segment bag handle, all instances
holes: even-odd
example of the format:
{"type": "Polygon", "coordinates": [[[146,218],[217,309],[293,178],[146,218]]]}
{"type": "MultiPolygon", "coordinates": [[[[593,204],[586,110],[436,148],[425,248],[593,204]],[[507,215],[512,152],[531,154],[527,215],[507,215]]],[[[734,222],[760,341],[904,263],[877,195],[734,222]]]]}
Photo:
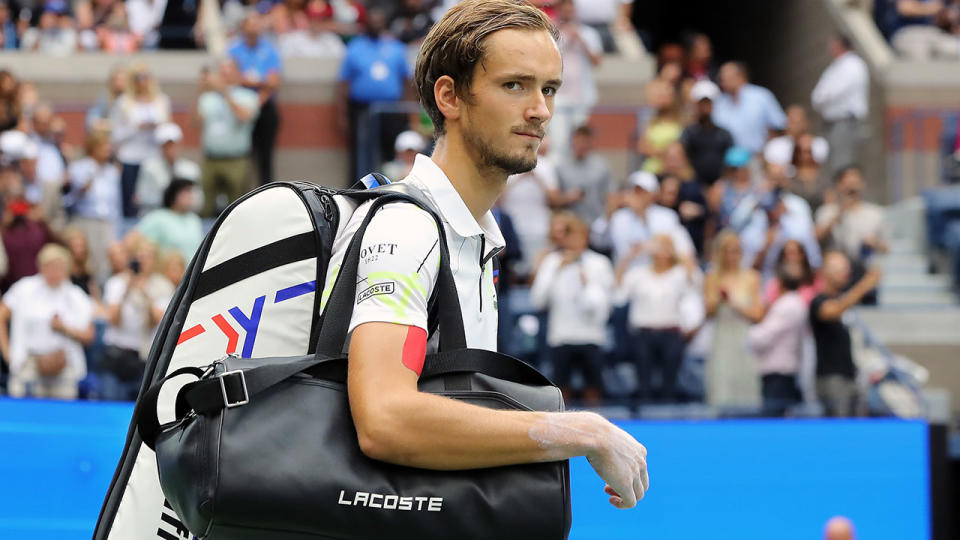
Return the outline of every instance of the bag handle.
{"type": "Polygon", "coordinates": [[[204,370],[197,367],[185,367],[176,370],[153,384],[136,404],[133,416],[142,440],[150,449],[154,451],[156,439],[160,432],[162,427],[159,422],[157,409],[159,394],[164,383],[173,378],[182,375],[192,375],[198,378],[203,378],[204,370]]]}
{"type": "Polygon", "coordinates": [[[318,355],[336,357],[342,354],[355,303],[356,285],[361,246],[364,233],[378,210],[388,203],[400,201],[414,204],[428,212],[437,221],[440,255],[440,269],[436,284],[438,308],[443,319],[439,327],[441,352],[467,348],[459,300],[449,261],[449,251],[442,221],[436,211],[425,201],[425,196],[416,188],[404,183],[400,183],[355,193],[349,195],[364,199],[376,198],[350,243],[341,265],[340,273],[335,283],[322,318],[322,326],[316,349],[318,355]]]}

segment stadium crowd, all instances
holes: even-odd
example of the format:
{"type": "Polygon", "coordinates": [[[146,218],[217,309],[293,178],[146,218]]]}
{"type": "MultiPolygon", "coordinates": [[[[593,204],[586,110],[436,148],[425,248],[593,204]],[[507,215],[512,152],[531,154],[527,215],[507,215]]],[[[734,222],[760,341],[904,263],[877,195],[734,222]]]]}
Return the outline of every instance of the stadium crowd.
{"type": "MultiPolygon", "coordinates": [[[[591,70],[617,47],[616,34],[628,28],[629,0],[593,2],[558,0],[542,3],[561,28],[566,78],[535,170],[511,177],[496,212],[508,242],[501,280],[501,349],[543,366],[569,397],[591,406],[618,401],[642,405],[702,401],[724,412],[781,416],[803,403],[820,402],[828,415],[859,414],[851,336],[843,315],[853,304],[875,302],[879,272],[870,268],[874,256],[887,250],[881,208],[863,199],[865,178],[856,164],[867,107],[868,72],[844,37],[831,40],[833,59],[807,103],[782,105],[769,90],[750,82],[749,67],[738,61],[715,62],[709,36],[694,33],[685,45],[667,44],[658,51],[658,75],[644,87],[649,113],[633,148],[638,168],[625,178],[615,178],[588,119],[598,94],[591,70]],[[811,132],[811,107],[824,120],[822,133],[811,132]]],[[[114,70],[102,98],[89,109],[82,149],[65,142],[65,123],[29,82],[0,71],[0,189],[2,229],[0,344],[9,395],[130,399],[136,395],[154,330],[203,234],[202,218],[211,218],[252,184],[270,181],[279,116],[275,102],[286,55],[342,55],[338,103],[342,130],[351,134],[354,153],[379,145],[383,171],[396,180],[405,176],[418,152],[429,152],[429,123],[421,114],[385,121],[381,141],[370,140],[359,127],[365,109],[374,103],[409,99],[409,54],[447,3],[408,0],[392,11],[353,0],[227,1],[213,12],[232,36],[227,56],[202,72],[193,117],[204,159],[200,165],[181,156],[182,128],[171,121],[170,101],[143,64],[114,70]]],[[[36,2],[26,17],[23,5],[0,12],[5,44],[55,53],[79,48],[154,47],[162,43],[163,2],[36,2]],[[130,33],[130,44],[106,36],[130,33]]],[[[205,39],[203,13],[190,26],[194,41],[205,39]]]]}

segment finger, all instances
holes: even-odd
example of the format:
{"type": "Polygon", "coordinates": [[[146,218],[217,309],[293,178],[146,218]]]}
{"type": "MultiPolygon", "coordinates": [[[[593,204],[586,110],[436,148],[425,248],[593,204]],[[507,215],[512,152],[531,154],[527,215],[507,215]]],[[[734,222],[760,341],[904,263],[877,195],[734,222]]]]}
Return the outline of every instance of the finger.
{"type": "Polygon", "coordinates": [[[608,485],[604,488],[605,493],[609,495],[618,497],[620,496],[613,488],[608,485]]]}
{"type": "Polygon", "coordinates": [[[622,504],[622,499],[619,497],[615,497],[613,496],[609,498],[609,502],[614,506],[618,508],[620,508],[622,504]]]}
{"type": "Polygon", "coordinates": [[[624,490],[619,493],[624,494],[620,496],[621,504],[617,505],[618,508],[625,509],[633,508],[637,504],[637,499],[636,495],[632,486],[627,486],[624,490]]]}
{"type": "Polygon", "coordinates": [[[641,476],[638,475],[634,478],[633,487],[634,492],[636,496],[636,499],[638,502],[642,500],[645,494],[645,491],[642,483],[641,476]]]}
{"type": "Polygon", "coordinates": [[[642,485],[645,492],[649,490],[650,483],[648,470],[645,463],[641,474],[642,485]]]}

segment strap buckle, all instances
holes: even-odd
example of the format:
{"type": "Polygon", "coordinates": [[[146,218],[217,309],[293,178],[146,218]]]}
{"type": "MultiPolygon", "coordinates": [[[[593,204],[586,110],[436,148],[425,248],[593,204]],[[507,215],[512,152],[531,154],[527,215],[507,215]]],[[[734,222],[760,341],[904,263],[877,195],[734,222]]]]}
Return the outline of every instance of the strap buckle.
{"type": "Polygon", "coordinates": [[[217,376],[218,377],[224,404],[227,409],[241,406],[247,404],[249,401],[249,395],[244,373],[242,370],[235,370],[222,373],[217,376]],[[224,378],[231,375],[239,375],[241,384],[243,391],[243,398],[237,401],[230,402],[228,397],[224,378]]]}

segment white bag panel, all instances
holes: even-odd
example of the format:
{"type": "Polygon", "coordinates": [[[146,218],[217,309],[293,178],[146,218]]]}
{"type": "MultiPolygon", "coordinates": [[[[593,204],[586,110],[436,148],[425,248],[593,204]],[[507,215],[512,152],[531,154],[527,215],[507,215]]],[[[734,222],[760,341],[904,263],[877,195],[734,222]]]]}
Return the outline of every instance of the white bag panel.
{"type": "Polygon", "coordinates": [[[313,231],[314,229],[308,209],[293,189],[279,185],[273,188],[266,189],[249,198],[230,211],[219,227],[203,268],[205,270],[252,250],[295,235],[313,231]],[[267,216],[271,227],[264,227],[267,216]]]}

